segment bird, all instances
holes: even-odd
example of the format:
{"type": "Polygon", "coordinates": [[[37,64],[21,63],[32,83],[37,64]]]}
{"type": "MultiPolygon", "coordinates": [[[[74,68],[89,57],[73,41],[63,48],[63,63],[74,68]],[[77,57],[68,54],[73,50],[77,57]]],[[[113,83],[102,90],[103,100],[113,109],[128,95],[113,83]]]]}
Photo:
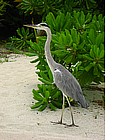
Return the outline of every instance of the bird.
{"type": "Polygon", "coordinates": [[[46,40],[44,48],[46,60],[50,69],[52,73],[54,82],[55,84],[62,93],[63,95],[63,99],[62,110],[61,117],[60,121],[56,122],[52,122],[52,123],[59,124],[63,124],[69,126],[74,126],[78,127],[79,126],[75,124],[73,115],[72,110],[72,108],[69,100],[68,97],[70,97],[76,101],[80,104],[81,104],[81,107],[86,108],[88,107],[87,101],[86,101],[82,91],[81,87],[79,83],[73,75],[62,65],[54,61],[53,57],[52,57],[50,49],[50,45],[52,37],[51,29],[50,28],[47,23],[38,23],[40,24],[24,25],[24,26],[32,28],[39,30],[44,30],[46,32],[47,36],[47,40],[46,40]],[[70,109],[71,115],[72,123],[69,125],[65,123],[63,123],[63,114],[65,106],[64,105],[65,101],[65,97],[67,101],[70,109]]]}

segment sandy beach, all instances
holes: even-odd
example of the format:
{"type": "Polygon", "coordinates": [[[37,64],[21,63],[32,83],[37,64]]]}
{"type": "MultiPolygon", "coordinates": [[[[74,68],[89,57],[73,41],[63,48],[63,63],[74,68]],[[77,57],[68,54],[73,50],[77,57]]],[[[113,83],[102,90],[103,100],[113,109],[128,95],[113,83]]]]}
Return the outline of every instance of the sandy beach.
{"type": "MultiPolygon", "coordinates": [[[[0,63],[0,140],[104,140],[104,110],[101,106],[91,103],[88,109],[77,107],[73,107],[74,116],[75,122],[80,127],[66,127],[63,125],[55,125],[50,122],[53,121],[59,121],[61,113],[61,109],[57,109],[57,111],[50,111],[47,107],[43,112],[39,112],[30,108],[32,106],[32,102],[36,102],[32,97],[32,89],[36,89],[39,82],[37,75],[35,72],[35,64],[31,64],[30,61],[35,59],[33,57],[29,57],[22,55],[16,55],[12,54],[8,60],[8,62],[0,63]]],[[[71,120],[69,108],[66,108],[64,114],[64,122],[70,124],[71,120]]]]}

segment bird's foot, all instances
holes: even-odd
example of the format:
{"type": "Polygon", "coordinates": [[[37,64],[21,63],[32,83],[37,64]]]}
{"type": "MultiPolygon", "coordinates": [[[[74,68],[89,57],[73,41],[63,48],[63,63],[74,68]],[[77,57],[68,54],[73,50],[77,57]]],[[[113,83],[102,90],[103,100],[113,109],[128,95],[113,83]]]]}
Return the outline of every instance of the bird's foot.
{"type": "Polygon", "coordinates": [[[53,125],[57,124],[68,125],[66,123],[62,123],[62,121],[55,122],[51,121],[51,123],[55,124],[53,125]]]}
{"type": "Polygon", "coordinates": [[[79,126],[74,124],[73,122],[72,124],[69,124],[71,125],[66,124],[66,127],[79,127],[79,126]]]}
{"type": "Polygon", "coordinates": [[[76,125],[73,123],[69,125],[65,123],[62,123],[62,121],[55,122],[51,121],[51,123],[55,124],[54,125],[58,124],[65,125],[65,127],[78,127],[80,126],[76,125]]]}

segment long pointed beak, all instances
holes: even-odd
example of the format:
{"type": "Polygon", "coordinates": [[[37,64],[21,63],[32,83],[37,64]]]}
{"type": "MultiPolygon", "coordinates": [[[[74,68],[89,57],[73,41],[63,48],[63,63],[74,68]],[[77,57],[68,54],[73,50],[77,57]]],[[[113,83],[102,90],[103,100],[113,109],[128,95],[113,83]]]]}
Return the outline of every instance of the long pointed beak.
{"type": "Polygon", "coordinates": [[[22,25],[26,27],[35,28],[35,30],[37,26],[35,25],[22,25]]]}

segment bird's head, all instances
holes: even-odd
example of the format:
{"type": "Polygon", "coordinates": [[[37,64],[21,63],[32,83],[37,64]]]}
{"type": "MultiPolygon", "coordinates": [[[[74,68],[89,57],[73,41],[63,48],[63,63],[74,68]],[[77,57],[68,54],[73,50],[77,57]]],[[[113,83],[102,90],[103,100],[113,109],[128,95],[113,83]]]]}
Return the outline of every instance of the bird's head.
{"type": "Polygon", "coordinates": [[[32,25],[24,25],[24,26],[32,28],[39,30],[45,30],[45,29],[50,27],[45,23],[38,23],[40,24],[32,25]]]}

